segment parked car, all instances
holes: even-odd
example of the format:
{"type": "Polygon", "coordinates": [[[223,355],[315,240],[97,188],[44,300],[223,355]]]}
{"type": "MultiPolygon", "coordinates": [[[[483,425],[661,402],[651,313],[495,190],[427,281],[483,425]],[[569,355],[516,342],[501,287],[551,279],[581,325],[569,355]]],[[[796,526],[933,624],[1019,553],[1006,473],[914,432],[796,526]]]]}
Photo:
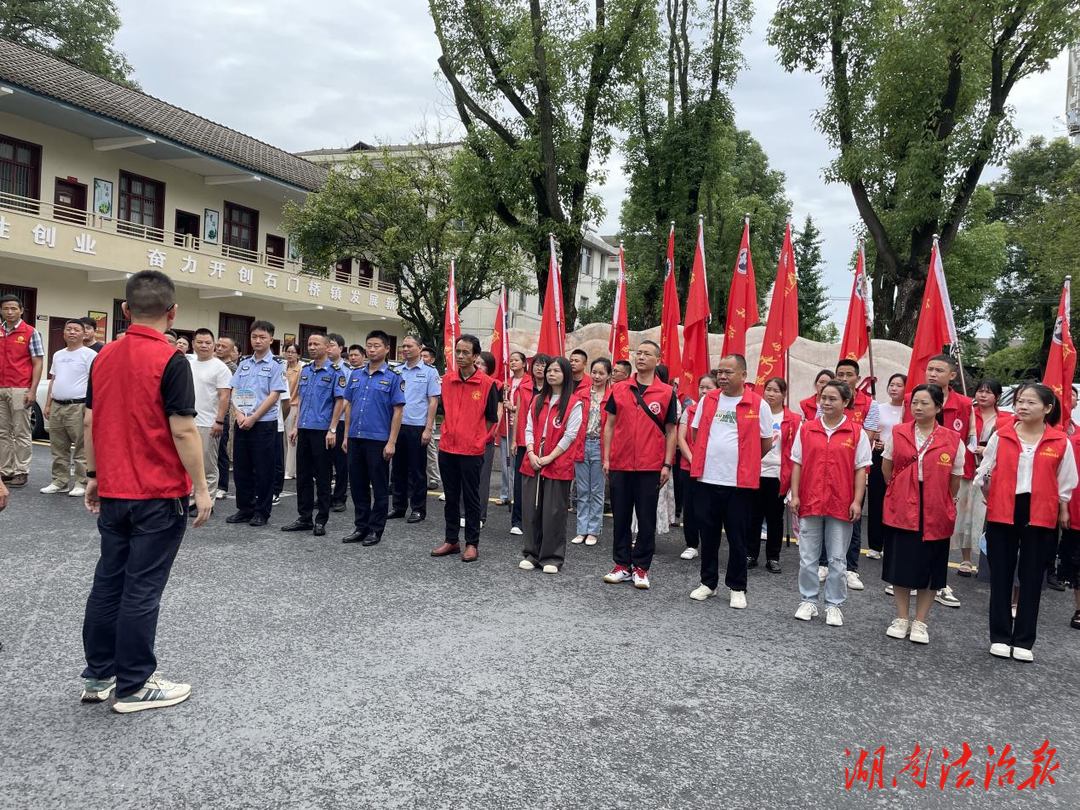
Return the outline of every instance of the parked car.
{"type": "Polygon", "coordinates": [[[44,417],[49,382],[47,375],[43,374],[36,392],[36,400],[31,406],[31,421],[32,439],[38,441],[47,441],[49,437],[46,421],[44,417]]]}

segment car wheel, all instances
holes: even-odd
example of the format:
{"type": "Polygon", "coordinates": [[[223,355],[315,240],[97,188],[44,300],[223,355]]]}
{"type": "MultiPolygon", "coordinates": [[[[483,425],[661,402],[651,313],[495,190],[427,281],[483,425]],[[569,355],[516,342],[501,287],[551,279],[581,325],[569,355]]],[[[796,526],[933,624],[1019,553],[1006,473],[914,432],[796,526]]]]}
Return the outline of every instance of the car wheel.
{"type": "Polygon", "coordinates": [[[31,423],[32,439],[38,441],[43,441],[48,439],[48,433],[45,427],[45,421],[42,413],[37,403],[32,403],[31,408],[31,423]]]}

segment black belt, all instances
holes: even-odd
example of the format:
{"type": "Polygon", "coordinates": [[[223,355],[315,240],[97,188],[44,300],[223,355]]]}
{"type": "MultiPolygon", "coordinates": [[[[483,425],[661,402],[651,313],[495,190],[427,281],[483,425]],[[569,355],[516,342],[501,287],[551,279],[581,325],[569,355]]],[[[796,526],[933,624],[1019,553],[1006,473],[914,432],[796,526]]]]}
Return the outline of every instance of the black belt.
{"type": "Polygon", "coordinates": [[[86,402],[86,398],[78,398],[80,399],[63,400],[57,399],[53,399],[52,402],[54,404],[59,405],[82,404],[86,402]]]}

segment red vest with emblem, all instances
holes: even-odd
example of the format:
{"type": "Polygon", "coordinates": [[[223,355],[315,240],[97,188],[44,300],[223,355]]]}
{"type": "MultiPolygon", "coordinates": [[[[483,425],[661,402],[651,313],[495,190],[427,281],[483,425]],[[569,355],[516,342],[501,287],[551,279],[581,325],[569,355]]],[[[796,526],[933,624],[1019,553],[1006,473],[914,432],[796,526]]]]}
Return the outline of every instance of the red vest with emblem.
{"type": "Polygon", "coordinates": [[[442,383],[442,397],[444,412],[439,449],[445,452],[468,456],[483,455],[490,436],[486,423],[485,414],[488,398],[495,381],[479,370],[466,380],[462,380],[460,372],[455,370],[445,373],[442,383]]]}
{"type": "MultiPolygon", "coordinates": [[[[583,391],[579,386],[575,396],[582,405],[582,425],[574,444],[571,449],[574,462],[583,462],[585,458],[585,444],[591,399],[591,385],[583,391]]],[[[603,435],[607,420],[606,405],[611,394],[610,384],[606,389],[600,403],[600,431],[601,459],[603,459],[603,435]]]]}
{"type": "Polygon", "coordinates": [[[893,426],[893,473],[885,494],[882,520],[887,525],[910,531],[918,531],[922,519],[922,540],[927,541],[947,539],[953,534],[956,517],[956,508],[951,495],[950,484],[954,459],[960,439],[960,435],[944,427],[935,428],[923,457],[922,500],[920,504],[920,492],[916,441],[914,436],[915,422],[893,426]]]}
{"type": "MultiPolygon", "coordinates": [[[[1033,463],[1029,524],[1045,528],[1054,528],[1057,524],[1059,503],[1057,473],[1065,454],[1069,439],[1064,433],[1047,425],[1042,438],[1036,448],[1033,463]]],[[[991,472],[991,481],[987,504],[987,521],[1011,525],[1014,521],[1018,461],[1021,449],[1015,426],[1011,424],[997,431],[998,441],[995,464],[991,472]]]]}
{"type": "Polygon", "coordinates": [[[28,388],[32,380],[33,366],[33,359],[30,354],[30,341],[35,329],[21,320],[9,335],[0,327],[0,388],[28,388]]]}
{"type": "Polygon", "coordinates": [[[161,382],[166,365],[177,353],[162,333],[144,326],[132,325],[123,340],[111,342],[101,350],[93,364],[91,375],[93,420],[92,434],[99,492],[102,497],[135,500],[186,498],[191,491],[192,483],[176,450],[161,391],[161,382]]]}
{"type": "MultiPolygon", "coordinates": [[[[996,413],[994,432],[998,432],[1004,425],[1015,423],[1015,415],[995,409],[996,413]]],[[[968,453],[965,459],[964,479],[973,479],[978,460],[974,453],[968,453]]],[[[981,441],[984,425],[984,420],[981,412],[977,407],[973,407],[972,411],[975,421],[975,436],[977,441],[981,441]]],[[[967,441],[965,436],[965,447],[967,441]]]]}
{"type": "Polygon", "coordinates": [[[534,383],[531,374],[525,377],[511,396],[511,401],[515,408],[514,427],[516,446],[525,447],[525,433],[527,412],[534,394],[534,383]]]}
{"type": "MultiPolygon", "coordinates": [[[[736,473],[736,484],[738,488],[758,489],[760,484],[761,466],[761,439],[760,416],[761,409],[769,407],[762,398],[750,389],[744,389],[743,395],[736,407],[736,418],[738,453],[738,463],[736,473]]],[[[698,403],[701,416],[693,447],[693,458],[691,466],[691,478],[699,478],[703,475],[712,421],[715,417],[722,390],[717,388],[707,393],[698,403]]]]}
{"type": "MultiPolygon", "coordinates": [[[[1073,530],[1080,530],[1080,497],[1074,492],[1069,503],[1069,528],[1073,530]]],[[[1077,425],[1073,424],[1073,434],[1069,437],[1074,451],[1074,457],[1080,458],[1080,429],[1077,425]]]]}
{"type": "Polygon", "coordinates": [[[852,405],[844,411],[849,418],[863,428],[873,399],[868,395],[858,391],[854,391],[852,405]]]}
{"type": "MultiPolygon", "coordinates": [[[[967,447],[973,410],[973,400],[955,392],[951,388],[946,391],[946,398],[942,411],[942,422],[943,426],[959,434],[967,447]]],[[[973,454],[965,463],[964,480],[970,480],[974,477],[975,467],[975,462],[973,454]]],[[[907,394],[904,403],[903,422],[911,422],[914,418],[911,413],[910,405],[912,394],[907,394]]]]}
{"type": "Polygon", "coordinates": [[[799,401],[799,405],[801,409],[803,417],[806,421],[811,421],[817,418],[817,412],[818,406],[816,394],[799,401]]]}
{"type": "MultiPolygon", "coordinates": [[[[494,443],[497,447],[500,443],[500,437],[506,437],[504,420],[500,420],[492,427],[487,436],[487,443],[494,443]]],[[[502,398],[502,391],[503,383],[495,378],[491,378],[499,395],[500,402],[502,398]]]]}
{"type": "MultiPolygon", "coordinates": [[[[693,402],[685,408],[686,422],[686,441],[693,451],[696,438],[696,432],[693,427],[693,423],[698,405],[698,402],[693,402]]],[[[691,466],[684,455],[680,454],[680,469],[690,472],[691,466]]]]}
{"type": "Polygon", "coordinates": [[[611,448],[609,468],[616,471],[660,471],[665,463],[666,447],[666,427],[664,423],[674,394],[671,386],[664,383],[657,377],[641,394],[646,406],[661,424],[661,429],[641,408],[631,386],[636,385],[636,376],[612,387],[610,397],[616,403],[616,425],[611,448]]]}
{"type": "Polygon", "coordinates": [[[848,417],[831,436],[826,435],[821,419],[803,423],[800,429],[802,456],[801,468],[803,472],[800,483],[800,516],[826,516],[847,521],[850,506],[854,499],[855,462],[857,446],[861,435],[861,429],[848,417]]]}
{"type": "Polygon", "coordinates": [[[793,464],[791,457],[791,451],[795,437],[802,422],[801,416],[785,408],[783,414],[780,432],[780,452],[781,458],[780,479],[780,496],[785,496],[790,487],[791,475],[793,464]]]}
{"type": "MultiPolygon", "coordinates": [[[[530,449],[538,456],[549,455],[566,433],[566,425],[573,409],[581,407],[581,399],[576,395],[572,397],[563,420],[558,419],[559,403],[553,408],[545,401],[537,418],[532,405],[529,412],[533,415],[533,443],[530,449]],[[544,430],[546,425],[546,439],[544,430]]],[[[541,469],[541,476],[545,478],[570,481],[575,476],[574,455],[574,444],[549,464],[541,469]]],[[[520,473],[532,478],[536,473],[526,456],[521,463],[520,473]]],[[[585,429],[585,415],[579,430],[579,436],[585,429]]]]}

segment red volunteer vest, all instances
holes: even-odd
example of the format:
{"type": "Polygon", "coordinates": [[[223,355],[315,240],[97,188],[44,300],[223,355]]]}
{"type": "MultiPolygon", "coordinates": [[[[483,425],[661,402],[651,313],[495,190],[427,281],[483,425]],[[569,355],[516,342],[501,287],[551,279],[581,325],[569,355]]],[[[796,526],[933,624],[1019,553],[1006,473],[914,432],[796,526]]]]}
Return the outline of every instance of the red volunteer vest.
{"type": "MultiPolygon", "coordinates": [[[[1069,502],[1069,514],[1070,520],[1069,525],[1070,529],[1076,530],[1080,530],[1080,498],[1074,493],[1069,502]]],[[[1073,427],[1074,433],[1069,437],[1073,447],[1074,456],[1080,457],[1080,428],[1074,424],[1073,427]]]]}
{"type": "Polygon", "coordinates": [[[816,418],[818,405],[817,402],[817,395],[815,394],[800,401],[799,404],[803,417],[807,421],[812,421],[816,418]]]}
{"type": "Polygon", "coordinates": [[[442,387],[442,397],[444,412],[439,448],[443,451],[460,455],[473,456],[483,455],[489,438],[485,417],[486,403],[495,381],[482,372],[476,371],[468,380],[462,380],[459,371],[450,371],[443,376],[442,387]]]}
{"type": "MultiPolygon", "coordinates": [[[[997,413],[994,431],[1000,430],[1005,424],[1014,424],[1016,415],[995,409],[997,413]]],[[[973,479],[978,462],[974,453],[968,453],[965,459],[965,468],[964,479],[973,479]]],[[[982,435],[985,423],[980,410],[973,406],[972,411],[975,421],[975,434],[977,442],[982,435]]],[[[968,441],[965,435],[965,446],[968,441]]]]}
{"type": "MultiPolygon", "coordinates": [[[[966,445],[970,434],[970,428],[973,409],[973,400],[950,389],[946,393],[946,398],[942,412],[942,422],[943,426],[959,434],[966,445]]],[[[965,462],[964,480],[972,480],[975,471],[974,456],[965,462]]],[[[904,423],[913,421],[910,408],[911,394],[905,396],[903,416],[904,423]]]]}
{"type": "MultiPolygon", "coordinates": [[[[1069,441],[1065,434],[1055,428],[1047,426],[1043,436],[1036,448],[1033,465],[1029,524],[1034,526],[1053,528],[1057,525],[1058,511],[1058,491],[1057,474],[1069,441]]],[[[992,471],[989,495],[987,499],[987,521],[1012,525],[1014,518],[1018,461],[1020,452],[1020,443],[1014,425],[1010,424],[997,431],[998,443],[995,465],[992,471]]]]}
{"type": "MultiPolygon", "coordinates": [[[[566,433],[566,424],[573,409],[581,406],[581,397],[573,396],[567,408],[565,421],[558,419],[558,407],[552,408],[549,402],[544,403],[538,418],[534,415],[533,424],[533,439],[532,452],[539,456],[549,454],[566,433]],[[542,442],[545,424],[547,438],[542,442]]],[[[540,471],[543,478],[571,481],[575,476],[574,462],[574,453],[576,443],[540,471]]],[[[532,478],[536,473],[526,455],[520,467],[520,473],[532,478]]],[[[585,429],[584,416],[579,434],[585,429]]]]}
{"type": "MultiPolygon", "coordinates": [[[[695,443],[696,432],[692,426],[698,405],[698,402],[693,402],[685,408],[686,420],[686,439],[687,443],[693,451],[695,443]]],[[[680,469],[690,471],[691,467],[685,456],[680,454],[680,469]]]]}
{"type": "Polygon", "coordinates": [[[893,474],[886,490],[883,509],[883,522],[887,525],[910,531],[917,531],[922,520],[924,541],[942,540],[952,537],[956,518],[956,509],[950,492],[951,472],[960,435],[942,426],[935,429],[923,458],[922,503],[920,499],[916,442],[914,435],[915,423],[909,422],[893,427],[893,474]]]}
{"type": "MultiPolygon", "coordinates": [[[[499,420],[487,434],[487,443],[494,443],[497,447],[500,443],[499,438],[506,436],[504,420],[499,420]]],[[[502,392],[503,382],[492,378],[495,388],[499,392],[500,400],[502,399],[502,392]]]]}
{"type": "Polygon", "coordinates": [[[780,477],[780,495],[785,496],[789,489],[793,464],[791,457],[791,449],[802,421],[799,415],[785,408],[781,424],[780,447],[781,460],[780,477]]]}
{"type": "MultiPolygon", "coordinates": [[[[614,399],[617,411],[616,432],[612,442],[609,469],[617,471],[660,471],[665,461],[666,447],[666,425],[662,431],[639,405],[631,387],[636,384],[636,376],[630,379],[616,384],[611,390],[610,398],[614,399]]],[[[673,396],[673,388],[656,378],[640,395],[650,411],[663,424],[673,396]]]]}
{"type": "Polygon", "coordinates": [[[865,424],[865,421],[873,399],[868,395],[858,391],[854,391],[852,405],[844,411],[849,418],[861,427],[865,424]]]}
{"type": "MultiPolygon", "coordinates": [[[[585,439],[591,401],[591,385],[586,390],[578,389],[575,396],[582,405],[582,426],[571,450],[574,462],[583,462],[585,458],[585,439]]],[[[603,435],[607,420],[606,406],[611,393],[610,384],[606,389],[600,403],[600,431],[601,459],[603,459],[603,435]]]]}
{"type": "MultiPolygon", "coordinates": [[[[736,407],[736,418],[738,453],[738,463],[736,473],[737,488],[758,489],[760,484],[761,462],[760,410],[768,407],[762,398],[751,390],[745,389],[742,397],[736,407]]],[[[701,414],[700,425],[695,436],[691,469],[691,478],[699,478],[703,475],[712,421],[716,414],[719,397],[723,394],[719,388],[707,393],[698,403],[701,414]]]]}
{"type": "Polygon", "coordinates": [[[855,460],[858,443],[861,436],[861,427],[857,426],[848,417],[829,438],[820,419],[803,423],[800,429],[802,451],[799,516],[825,516],[847,521],[849,508],[854,498],[855,460]]]}
{"type": "Polygon", "coordinates": [[[522,381],[510,399],[516,408],[514,429],[515,433],[515,440],[518,447],[525,447],[525,432],[527,412],[534,393],[534,383],[531,375],[527,375],[522,381]]]}
{"type": "Polygon", "coordinates": [[[123,340],[111,342],[98,354],[92,368],[92,434],[100,497],[135,500],[183,498],[190,493],[192,485],[175,447],[161,392],[161,382],[166,365],[177,352],[159,331],[133,324],[123,340]]]}
{"type": "Polygon", "coordinates": [[[33,359],[30,354],[30,343],[34,329],[21,320],[9,335],[0,328],[0,388],[28,388],[32,379],[33,359]]]}

